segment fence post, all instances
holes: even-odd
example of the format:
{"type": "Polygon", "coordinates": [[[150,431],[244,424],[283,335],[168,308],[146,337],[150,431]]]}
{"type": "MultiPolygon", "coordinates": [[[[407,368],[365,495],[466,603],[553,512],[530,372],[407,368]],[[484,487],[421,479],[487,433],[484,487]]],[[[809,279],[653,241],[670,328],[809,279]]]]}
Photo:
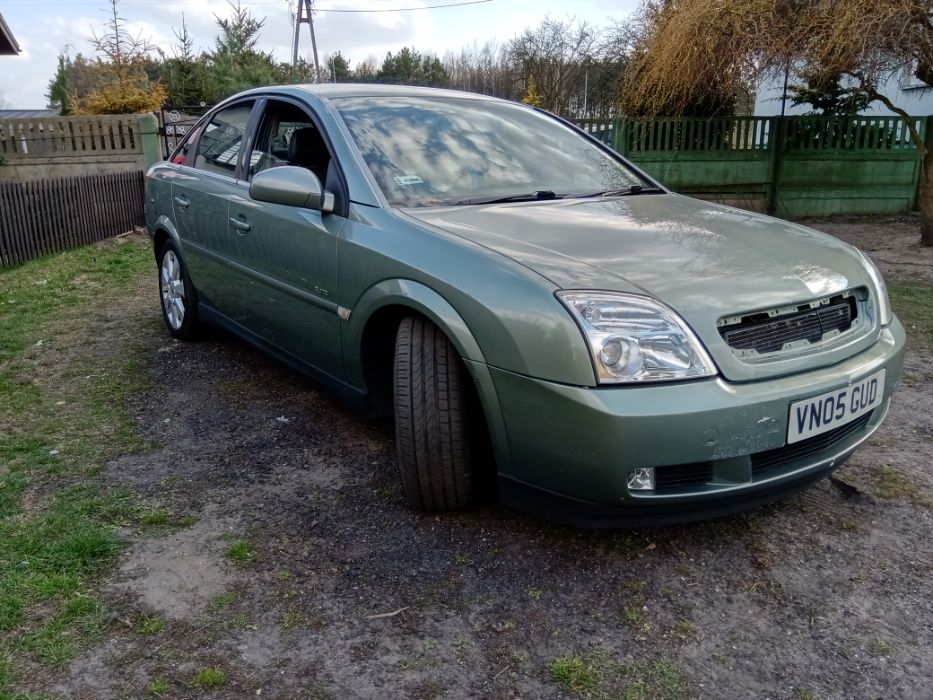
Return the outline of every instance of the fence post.
{"type": "Polygon", "coordinates": [[[933,245],[933,115],[928,115],[925,120],[925,127],[924,140],[926,152],[919,164],[919,175],[917,179],[918,183],[914,206],[920,215],[921,245],[926,246],[933,245]]]}
{"type": "Polygon", "coordinates": [[[772,117],[769,131],[770,139],[769,147],[770,151],[769,176],[767,195],[767,215],[776,215],[779,198],[781,167],[785,146],[785,117],[772,117]]]}
{"type": "Polygon", "coordinates": [[[144,167],[147,171],[149,167],[162,160],[162,151],[159,137],[158,120],[152,113],[138,116],[138,124],[143,153],[144,167]]]}
{"type": "Polygon", "coordinates": [[[625,156],[625,135],[626,121],[625,117],[620,119],[615,119],[613,127],[613,150],[614,150],[621,155],[625,156]]]}

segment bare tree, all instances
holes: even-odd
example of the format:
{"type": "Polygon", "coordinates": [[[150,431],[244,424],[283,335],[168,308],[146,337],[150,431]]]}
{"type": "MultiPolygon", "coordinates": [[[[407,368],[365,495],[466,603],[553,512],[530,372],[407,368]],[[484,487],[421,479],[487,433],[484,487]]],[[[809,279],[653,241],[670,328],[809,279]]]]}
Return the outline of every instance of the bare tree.
{"type": "Polygon", "coordinates": [[[618,42],[606,40],[607,36],[589,25],[571,20],[555,20],[548,17],[538,26],[525,32],[503,45],[491,43],[466,47],[456,52],[447,52],[443,61],[452,87],[533,104],[572,118],[588,116],[605,118],[617,116],[619,85],[626,61],[625,53],[620,51],[618,42]]]}
{"type": "Polygon", "coordinates": [[[595,59],[594,52],[598,38],[598,32],[585,22],[578,23],[574,20],[556,20],[548,17],[536,28],[527,30],[509,43],[508,52],[515,64],[520,67],[523,79],[533,78],[544,109],[564,114],[569,113],[575,94],[584,86],[586,61],[595,59]]]}
{"type": "Polygon", "coordinates": [[[521,98],[521,75],[512,62],[505,48],[495,43],[487,42],[481,46],[475,45],[462,48],[458,53],[448,52],[443,60],[452,86],[467,91],[496,96],[507,99],[517,100],[521,98]]]}

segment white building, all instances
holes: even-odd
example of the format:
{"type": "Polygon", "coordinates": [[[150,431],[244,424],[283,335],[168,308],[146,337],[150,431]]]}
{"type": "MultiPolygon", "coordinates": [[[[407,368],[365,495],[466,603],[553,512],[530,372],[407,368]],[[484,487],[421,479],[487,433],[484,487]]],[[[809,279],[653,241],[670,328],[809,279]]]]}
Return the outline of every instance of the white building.
{"type": "MultiPolygon", "coordinates": [[[[912,116],[933,115],[933,89],[912,75],[903,77],[891,78],[882,86],[881,93],[890,99],[893,104],[905,110],[912,116]]],[[[783,81],[773,80],[759,87],[756,96],[754,112],[755,116],[775,116],[781,114],[783,81]]],[[[814,110],[809,104],[793,106],[791,98],[787,97],[785,105],[785,115],[801,115],[814,110]]],[[[862,114],[880,116],[894,114],[881,103],[875,100],[862,114]]]]}

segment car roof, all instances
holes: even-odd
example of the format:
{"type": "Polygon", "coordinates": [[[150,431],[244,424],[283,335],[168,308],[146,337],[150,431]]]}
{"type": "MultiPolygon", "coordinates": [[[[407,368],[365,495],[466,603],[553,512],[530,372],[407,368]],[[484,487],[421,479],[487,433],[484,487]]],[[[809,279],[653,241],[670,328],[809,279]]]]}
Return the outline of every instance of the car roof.
{"type": "Polygon", "coordinates": [[[480,94],[448,89],[387,84],[349,83],[320,83],[316,84],[300,84],[269,86],[252,90],[247,92],[273,92],[297,95],[301,93],[310,93],[324,99],[347,97],[377,96],[384,97],[394,96],[423,97],[430,97],[500,101],[500,99],[480,94]]]}

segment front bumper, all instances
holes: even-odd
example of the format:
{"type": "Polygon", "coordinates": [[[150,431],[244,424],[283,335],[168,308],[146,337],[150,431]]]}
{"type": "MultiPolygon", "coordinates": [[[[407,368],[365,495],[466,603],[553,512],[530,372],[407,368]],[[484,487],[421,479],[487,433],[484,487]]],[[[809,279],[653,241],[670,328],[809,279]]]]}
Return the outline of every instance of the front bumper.
{"type": "Polygon", "coordinates": [[[905,334],[896,318],[873,346],[832,367],[757,382],[729,383],[721,378],[647,386],[591,388],[561,385],[490,368],[507,439],[507,465],[500,465],[501,496],[507,504],[556,519],[589,526],[642,525],[690,521],[747,508],[775,499],[818,480],[839,466],[881,425],[902,371],[905,334]],[[855,383],[884,367],[885,371],[884,403],[865,418],[837,434],[785,449],[790,403],[855,383]],[[654,467],[657,473],[677,474],[665,489],[652,492],[630,492],[627,485],[628,472],[639,467],[654,467]]]}

